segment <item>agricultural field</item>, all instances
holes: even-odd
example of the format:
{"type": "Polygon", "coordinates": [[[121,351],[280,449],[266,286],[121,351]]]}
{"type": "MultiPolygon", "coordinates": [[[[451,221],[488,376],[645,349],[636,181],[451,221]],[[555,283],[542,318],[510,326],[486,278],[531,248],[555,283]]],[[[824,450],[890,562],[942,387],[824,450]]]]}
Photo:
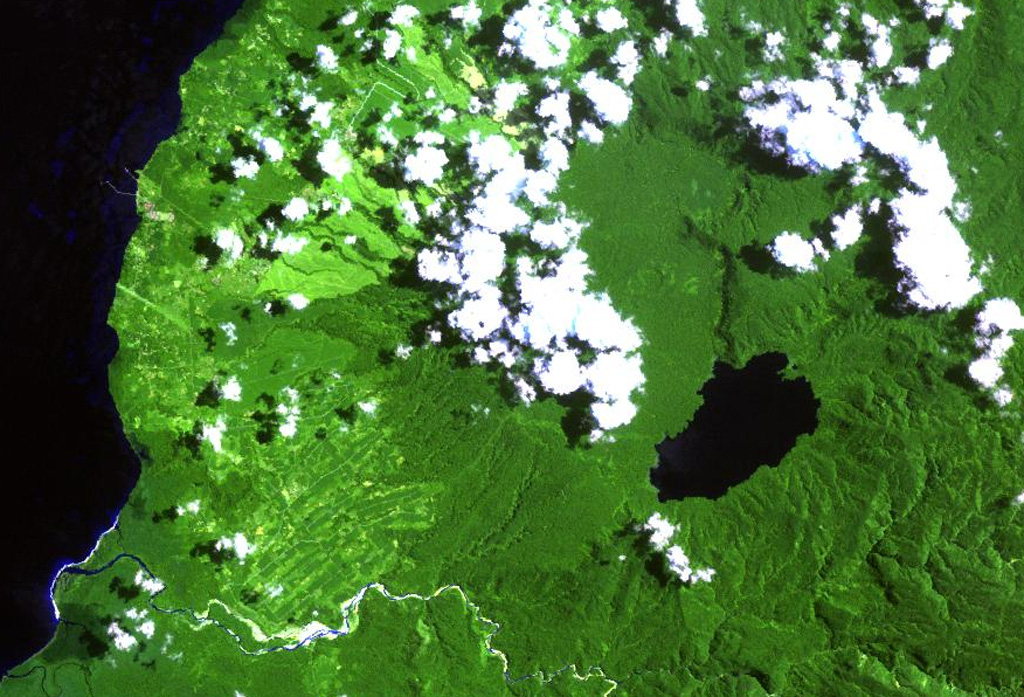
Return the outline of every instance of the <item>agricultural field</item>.
{"type": "Polygon", "coordinates": [[[110,320],[121,341],[110,377],[126,434],[142,462],[142,476],[125,509],[88,558],[59,575],[52,596],[61,621],[52,643],[0,683],[0,695],[279,697],[446,695],[1002,697],[1024,694],[1024,395],[1024,358],[1012,339],[1024,325],[1024,115],[1024,7],[1009,0],[782,1],[436,0],[339,5],[310,0],[249,0],[181,81],[182,123],[138,175],[140,226],[129,247],[110,320]],[[717,496],[661,497],[651,478],[661,441],[687,429],[718,363],[738,368],[770,352],[785,356],[784,378],[813,388],[816,422],[781,459],[717,496]]]}

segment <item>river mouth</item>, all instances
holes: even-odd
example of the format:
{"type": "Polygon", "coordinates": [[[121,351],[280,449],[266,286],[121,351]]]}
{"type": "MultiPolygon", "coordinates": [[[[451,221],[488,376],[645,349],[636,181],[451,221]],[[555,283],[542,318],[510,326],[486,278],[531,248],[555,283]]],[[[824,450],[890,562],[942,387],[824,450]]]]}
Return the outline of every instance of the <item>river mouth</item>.
{"type": "Polygon", "coordinates": [[[817,413],[820,402],[814,395],[810,382],[804,378],[786,379],[781,372],[788,364],[788,359],[783,353],[771,352],[752,357],[741,369],[717,360],[712,377],[698,390],[704,401],[684,430],[654,446],[658,456],[658,465],[650,470],[651,483],[657,488],[659,501],[680,500],[691,497],[716,499],[748,479],[761,466],[775,467],[794,446],[800,435],[813,433],[818,424],[817,413]]]}

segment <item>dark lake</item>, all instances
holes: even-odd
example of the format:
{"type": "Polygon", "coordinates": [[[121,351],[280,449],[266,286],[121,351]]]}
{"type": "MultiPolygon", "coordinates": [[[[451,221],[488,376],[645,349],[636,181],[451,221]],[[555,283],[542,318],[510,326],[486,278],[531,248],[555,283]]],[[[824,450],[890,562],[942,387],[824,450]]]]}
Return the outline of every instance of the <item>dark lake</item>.
{"type": "Polygon", "coordinates": [[[700,497],[715,499],[746,480],[761,466],[775,467],[794,446],[799,435],[812,433],[817,425],[817,412],[820,402],[815,397],[809,382],[805,378],[785,379],[781,373],[788,363],[786,355],[775,352],[756,356],[740,369],[718,360],[714,366],[713,377],[699,390],[703,403],[684,430],[657,445],[658,463],[650,472],[651,482],[658,489],[660,501],[700,497]]]}

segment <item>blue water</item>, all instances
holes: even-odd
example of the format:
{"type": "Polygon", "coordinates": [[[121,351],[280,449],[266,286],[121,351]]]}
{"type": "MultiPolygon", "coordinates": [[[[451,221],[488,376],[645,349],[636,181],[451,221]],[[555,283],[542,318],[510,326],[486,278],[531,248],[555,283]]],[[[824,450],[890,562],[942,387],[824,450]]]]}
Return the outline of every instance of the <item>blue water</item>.
{"type": "Polygon", "coordinates": [[[660,501],[698,497],[716,499],[748,479],[762,466],[776,467],[795,445],[800,435],[813,433],[817,426],[817,411],[820,404],[806,378],[786,379],[782,373],[789,361],[782,353],[766,353],[751,358],[744,366],[737,368],[723,362],[716,362],[713,377],[699,390],[704,401],[684,430],[657,444],[658,464],[651,472],[651,481],[657,487],[660,501]]]}

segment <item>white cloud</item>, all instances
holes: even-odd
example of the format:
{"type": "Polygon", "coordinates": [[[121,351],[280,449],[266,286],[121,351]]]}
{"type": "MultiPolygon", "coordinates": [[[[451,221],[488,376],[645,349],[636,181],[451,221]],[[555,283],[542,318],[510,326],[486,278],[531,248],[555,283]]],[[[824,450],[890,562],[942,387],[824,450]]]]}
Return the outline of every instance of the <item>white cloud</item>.
{"type": "Polygon", "coordinates": [[[823,77],[813,80],[792,80],[781,78],[767,85],[757,83],[740,91],[741,98],[751,103],[745,109],[746,119],[764,135],[763,145],[767,149],[780,154],[785,153],[793,164],[815,170],[820,168],[835,169],[845,163],[857,160],[863,151],[860,139],[848,119],[853,115],[852,104],[847,100],[840,100],[831,82],[823,77]],[[779,147],[774,139],[780,135],[784,138],[785,148],[779,147]],[[774,102],[764,98],[770,94],[777,95],[778,100],[774,102]]]}
{"type": "Polygon", "coordinates": [[[978,331],[982,336],[991,337],[997,334],[1024,329],[1024,318],[1018,305],[1010,298],[995,298],[987,301],[977,318],[978,331]]]}
{"type": "Polygon", "coordinates": [[[527,198],[533,203],[538,206],[542,206],[549,203],[548,195],[557,188],[557,171],[541,170],[537,171],[529,170],[526,176],[526,180],[524,188],[524,192],[527,198]]]}
{"type": "Polygon", "coordinates": [[[220,388],[223,397],[228,400],[237,402],[241,400],[242,388],[237,376],[231,376],[220,388]]]}
{"type": "Polygon", "coordinates": [[[528,214],[514,204],[514,199],[518,192],[519,185],[511,189],[502,185],[510,183],[510,178],[495,179],[486,187],[484,193],[473,200],[473,205],[467,216],[471,223],[490,232],[505,233],[524,227],[529,224],[530,218],[528,214]]]}
{"type": "MultiPolygon", "coordinates": [[[[970,250],[954,225],[951,215],[962,222],[970,204],[954,201],[957,190],[946,156],[934,137],[923,141],[908,127],[902,114],[888,111],[875,84],[863,84],[864,66],[850,59],[836,60],[813,56],[819,77],[812,80],[777,79],[766,84],[758,79],[739,93],[748,104],[745,117],[761,134],[765,149],[788,157],[791,163],[811,170],[834,169],[844,164],[855,164],[858,172],[850,183],[855,186],[866,183],[868,170],[863,163],[866,144],[895,161],[912,184],[889,202],[893,215],[890,223],[896,233],[893,256],[904,275],[899,288],[913,304],[926,309],[962,307],[983,288],[974,274],[970,250]],[[834,89],[833,82],[841,87],[841,94],[834,89]]],[[[884,23],[865,13],[860,19],[869,37],[873,37],[871,63],[880,67],[891,62],[890,30],[900,23],[893,18],[884,23]]],[[[773,254],[796,268],[810,268],[815,254],[826,256],[819,241],[808,243],[794,238],[777,239],[773,254]]],[[[833,217],[833,240],[841,250],[860,237],[860,214],[852,209],[833,217]]],[[[949,39],[933,39],[927,63],[933,69],[943,64],[953,52],[949,39]]],[[[890,72],[896,83],[915,84],[921,75],[917,69],[899,65],[890,72]]],[[[947,0],[922,0],[921,5],[929,17],[939,17],[946,11],[947,0]]],[[[985,379],[993,380],[993,367],[982,361],[973,370],[985,379]]],[[[868,208],[873,213],[880,211],[877,197],[868,208]]],[[[848,18],[849,7],[842,5],[839,14],[848,18]]],[[[838,49],[838,36],[825,44],[838,49]]]]}
{"type": "Polygon", "coordinates": [[[337,57],[334,51],[331,47],[322,44],[317,46],[316,51],[317,61],[322,70],[332,71],[337,69],[338,65],[337,57]]]}
{"type": "Polygon", "coordinates": [[[630,423],[636,416],[637,408],[631,401],[618,401],[613,403],[603,402],[598,402],[592,405],[592,413],[600,428],[606,431],[630,423]]]}
{"type": "Polygon", "coordinates": [[[507,169],[512,163],[512,147],[505,138],[499,135],[490,135],[482,140],[472,140],[468,152],[470,161],[478,172],[485,174],[507,169]]]}
{"type": "Polygon", "coordinates": [[[205,424],[202,427],[202,439],[210,443],[215,452],[219,453],[222,449],[222,440],[223,436],[226,431],[226,423],[223,417],[219,417],[213,425],[205,424]]]}
{"type": "MultiPolygon", "coordinates": [[[[696,0],[674,0],[676,18],[679,24],[683,27],[690,28],[695,36],[706,36],[707,32],[704,15],[696,0]]],[[[667,4],[673,4],[673,0],[666,0],[667,4]]]]}
{"type": "MultiPolygon", "coordinates": [[[[630,422],[636,415],[636,406],[630,401],[633,393],[643,387],[645,377],[642,371],[642,362],[639,355],[628,356],[621,350],[614,350],[604,353],[599,353],[593,362],[585,368],[585,374],[590,391],[599,399],[591,409],[600,429],[608,430],[630,422]]],[[[616,324],[627,324],[626,331],[635,330],[631,325],[618,318],[616,324]]],[[[581,328],[579,332],[582,338],[586,338],[586,332],[581,328]]],[[[604,331],[610,334],[614,331],[606,327],[604,331]]]]}
{"type": "Polygon", "coordinates": [[[906,291],[909,299],[922,308],[962,307],[981,290],[981,283],[973,274],[969,248],[942,209],[936,208],[930,196],[904,193],[891,203],[895,213],[894,222],[902,230],[894,247],[896,262],[907,275],[906,291]]]}
{"type": "Polygon", "coordinates": [[[663,30],[656,35],[653,41],[653,45],[656,55],[663,57],[667,55],[668,45],[671,35],[667,30],[663,30]]]}
{"type": "Polygon", "coordinates": [[[530,227],[530,237],[543,247],[559,249],[567,247],[578,239],[581,231],[581,226],[577,221],[566,218],[559,218],[551,222],[537,221],[530,227]]]}
{"type": "Polygon", "coordinates": [[[873,64],[878,67],[886,66],[891,60],[893,53],[893,48],[889,38],[889,33],[888,28],[882,25],[879,34],[872,43],[871,50],[873,64]]]}
{"type": "Polygon", "coordinates": [[[437,147],[427,145],[420,147],[417,151],[406,156],[404,163],[406,181],[420,181],[429,186],[434,185],[443,175],[445,166],[449,161],[445,151],[437,147]]]}
{"type": "Polygon", "coordinates": [[[500,235],[481,229],[471,229],[462,236],[460,245],[463,281],[462,288],[468,292],[481,292],[489,284],[495,281],[504,269],[505,263],[505,244],[500,235]]]}
{"type": "Polygon", "coordinates": [[[475,0],[471,0],[467,5],[453,7],[450,12],[450,16],[454,19],[462,22],[466,28],[478,25],[483,12],[477,5],[475,0]]]}
{"type": "Polygon", "coordinates": [[[255,546],[249,543],[244,534],[239,532],[234,534],[233,543],[234,550],[239,559],[244,561],[245,558],[255,550],[255,546]]]}
{"type": "Polygon", "coordinates": [[[915,84],[919,81],[920,75],[920,71],[918,68],[903,66],[899,66],[893,69],[893,74],[897,82],[904,84],[915,84]]]}
{"type": "Polygon", "coordinates": [[[667,550],[666,555],[670,570],[677,575],[682,582],[690,584],[700,581],[709,582],[716,573],[715,569],[709,568],[695,568],[691,566],[689,558],[679,546],[672,546],[667,550]]]}
{"type": "Polygon", "coordinates": [[[946,23],[955,30],[959,31],[964,28],[964,21],[970,16],[974,14],[973,10],[958,2],[954,2],[946,12],[946,23]]]}
{"type": "Polygon", "coordinates": [[[957,231],[948,215],[957,187],[948,167],[948,161],[934,137],[927,141],[920,142],[905,124],[902,115],[889,112],[875,92],[868,94],[869,112],[862,120],[858,131],[865,141],[897,161],[910,179],[923,193],[902,190],[890,204],[894,212],[893,224],[900,230],[894,249],[896,260],[908,277],[904,287],[910,300],[923,308],[961,307],[981,290],[981,282],[973,276],[970,250],[957,231]]]}
{"type": "Polygon", "coordinates": [[[543,0],[529,0],[528,4],[513,13],[504,26],[502,35],[512,43],[521,55],[532,62],[537,69],[546,70],[563,65],[567,59],[571,41],[570,36],[579,33],[579,26],[568,9],[563,10],[554,18],[551,6],[543,0]]]}
{"type": "Polygon", "coordinates": [[[640,63],[640,57],[634,41],[628,40],[620,43],[617,48],[611,59],[613,63],[617,65],[617,78],[626,85],[631,85],[639,69],[640,63]]]}
{"type": "Polygon", "coordinates": [[[569,93],[564,91],[560,91],[549,94],[542,99],[537,108],[536,113],[542,119],[546,120],[545,133],[549,135],[563,133],[573,125],[569,110],[569,93]]]}
{"type": "MultiPolygon", "coordinates": [[[[616,348],[626,352],[636,351],[643,343],[638,330],[631,320],[624,318],[615,310],[608,295],[587,293],[578,302],[573,327],[576,336],[585,341],[595,348],[604,351],[611,351],[616,348]]],[[[615,370],[623,370],[621,378],[632,372],[624,365],[618,365],[615,370]]],[[[598,358],[598,365],[607,358],[616,354],[601,354],[598,358]]]]}
{"type": "Polygon", "coordinates": [[[642,370],[642,361],[638,355],[628,356],[622,351],[610,351],[603,353],[599,353],[592,363],[585,368],[585,377],[593,393],[599,400],[611,403],[629,400],[633,392],[641,387],[645,380],[642,370]]]}
{"type": "Polygon", "coordinates": [[[668,546],[669,542],[676,531],[676,527],[658,513],[653,513],[643,526],[644,531],[650,533],[650,542],[653,547],[658,550],[665,550],[668,546]]]}
{"type": "Polygon", "coordinates": [[[245,558],[255,551],[256,546],[248,541],[244,534],[240,532],[236,532],[232,537],[221,537],[215,544],[216,550],[233,550],[238,559],[244,563],[245,558]]]}
{"type": "Polygon", "coordinates": [[[770,245],[770,251],[773,257],[781,264],[801,272],[810,271],[815,269],[814,259],[815,255],[815,250],[812,244],[802,238],[799,234],[791,232],[781,232],[770,245]]]}
{"type": "Polygon", "coordinates": [[[545,389],[555,394],[569,394],[582,386],[585,379],[575,352],[566,349],[557,351],[545,360],[538,359],[535,371],[545,389]]]}
{"type": "Polygon", "coordinates": [[[458,260],[451,252],[435,248],[425,248],[418,253],[418,273],[422,279],[439,282],[457,284],[461,281],[460,268],[458,260]]]}
{"type": "Polygon", "coordinates": [[[502,136],[492,135],[482,140],[474,132],[471,136],[471,143],[468,154],[470,161],[481,178],[491,175],[482,191],[473,201],[467,217],[472,224],[495,233],[506,233],[529,224],[529,215],[515,205],[515,201],[523,191],[528,176],[522,153],[513,153],[510,145],[502,136]]]}
{"type": "Polygon", "coordinates": [[[517,260],[517,284],[524,310],[519,317],[519,322],[515,329],[520,335],[520,340],[528,343],[535,348],[546,348],[553,340],[564,341],[564,337],[575,335],[576,323],[582,309],[586,288],[586,277],[589,272],[585,253],[575,247],[570,247],[562,256],[553,274],[540,275],[535,265],[523,256],[517,260]]]}
{"type": "Polygon", "coordinates": [[[654,41],[650,44],[654,47],[654,53],[660,57],[665,57],[669,52],[669,41],[672,37],[668,30],[664,29],[654,37],[654,41]]]}
{"type": "Polygon", "coordinates": [[[864,76],[864,68],[859,62],[848,59],[840,60],[820,60],[816,62],[816,68],[820,76],[830,79],[839,85],[842,97],[841,102],[832,107],[837,114],[848,118],[855,113],[854,105],[860,93],[864,76]]]}
{"type": "Polygon", "coordinates": [[[632,99],[624,89],[613,82],[601,77],[594,71],[589,71],[579,80],[578,85],[584,92],[593,105],[598,115],[607,122],[614,124],[621,124],[627,120],[632,104],[632,99]]]}
{"type": "Polygon", "coordinates": [[[264,137],[258,131],[252,135],[257,143],[259,148],[265,153],[271,162],[276,162],[281,160],[284,154],[283,147],[279,141],[272,137],[264,137]]]}
{"type": "Polygon", "coordinates": [[[918,5],[920,6],[925,13],[926,17],[931,18],[942,16],[948,4],[949,0],[916,0],[918,5]]]}
{"type": "MultiPolygon", "coordinates": [[[[789,80],[783,77],[768,84],[756,82],[740,94],[749,104],[745,112],[750,123],[762,132],[766,149],[786,153],[793,164],[813,169],[833,169],[847,162],[860,162],[865,142],[897,161],[911,182],[924,193],[903,190],[891,204],[894,213],[893,224],[899,232],[894,251],[899,266],[904,270],[907,279],[901,286],[911,301],[925,308],[960,307],[980,290],[980,282],[972,276],[969,250],[947,215],[957,189],[944,154],[934,138],[923,142],[907,127],[901,114],[889,112],[874,86],[868,85],[860,98],[862,71],[853,61],[818,61],[820,77],[814,80],[789,80]],[[830,82],[833,78],[842,85],[844,97],[840,98],[830,82]],[[764,98],[772,93],[780,98],[773,103],[764,98]],[[784,151],[778,142],[784,138],[784,151]],[[855,131],[853,122],[860,121],[855,131]]],[[[794,268],[806,267],[810,262],[809,250],[796,240],[788,239],[789,248],[776,252],[793,261],[794,268]]],[[[886,30],[879,22],[871,20],[866,23],[878,34],[886,30]]]]}
{"type": "Polygon", "coordinates": [[[227,322],[219,325],[219,328],[224,332],[227,345],[231,346],[235,344],[237,340],[237,326],[232,322],[227,322]]]}
{"type": "MultiPolygon", "coordinates": [[[[278,431],[283,438],[292,438],[296,435],[298,421],[301,414],[301,409],[298,403],[299,395],[298,391],[291,387],[285,387],[282,391],[282,401],[278,403],[276,410],[279,415],[283,417],[284,421],[278,426],[278,431]]],[[[305,301],[305,297],[300,299],[299,304],[305,301]]]]}
{"type": "Polygon", "coordinates": [[[595,19],[598,28],[605,32],[611,32],[629,27],[626,19],[618,9],[614,7],[601,8],[596,14],[595,19]]]}
{"type": "Polygon", "coordinates": [[[271,249],[276,252],[290,255],[299,253],[308,243],[308,239],[304,237],[299,237],[290,235],[278,235],[272,244],[271,249]]]}
{"type": "Polygon", "coordinates": [[[252,157],[244,158],[239,157],[232,160],[231,163],[233,169],[233,173],[236,178],[255,178],[259,169],[259,165],[252,157]]]}
{"type": "Polygon", "coordinates": [[[287,298],[288,303],[296,310],[301,310],[307,308],[310,301],[301,293],[292,293],[287,298]]]}
{"type": "Polygon", "coordinates": [[[772,31],[765,34],[765,47],[763,53],[763,59],[767,62],[781,61],[784,57],[781,46],[785,43],[785,35],[779,31],[772,31]]]}
{"type": "Polygon", "coordinates": [[[893,48],[890,41],[890,28],[868,13],[863,13],[862,18],[862,23],[869,36],[875,38],[871,45],[872,64],[878,67],[883,67],[890,62],[893,52],[893,48]]]}
{"type": "Polygon", "coordinates": [[[234,230],[228,229],[221,229],[216,232],[215,243],[218,247],[228,254],[229,262],[233,262],[240,258],[244,249],[244,244],[242,239],[234,230]]]}
{"type": "Polygon", "coordinates": [[[402,38],[400,33],[394,30],[389,29],[385,31],[385,38],[382,47],[383,54],[386,60],[391,60],[396,56],[401,47],[402,38]]]}
{"type": "Polygon", "coordinates": [[[947,159],[935,138],[921,142],[906,125],[902,114],[889,112],[877,94],[873,92],[868,95],[869,111],[862,119],[857,132],[864,140],[885,154],[897,160],[913,183],[928,193],[936,208],[943,209],[953,205],[953,197],[956,191],[956,183],[949,171],[947,159]]]}
{"type": "Polygon", "coordinates": [[[859,207],[853,206],[841,215],[834,215],[831,220],[834,228],[831,234],[832,239],[838,249],[843,250],[854,244],[860,237],[863,231],[863,224],[859,207]]]}
{"type": "MultiPolygon", "coordinates": [[[[604,134],[592,123],[574,125],[568,109],[569,95],[554,75],[542,79],[549,93],[538,106],[536,122],[524,126],[544,136],[539,152],[542,169],[527,168],[524,154],[502,135],[471,132],[464,146],[476,180],[468,189],[471,198],[462,206],[437,207],[434,216],[450,215],[448,231],[417,255],[420,277],[453,285],[447,324],[461,332],[475,361],[503,365],[524,402],[535,400],[538,388],[550,394],[569,392],[582,387],[594,392],[597,400],[591,411],[602,428],[612,428],[630,422],[637,412],[629,397],[644,384],[640,355],[632,354],[642,342],[634,323],[618,315],[607,295],[589,292],[586,279],[590,271],[585,253],[576,246],[583,225],[567,215],[564,204],[551,205],[548,197],[556,190],[560,174],[568,168],[574,126],[597,142],[604,134]],[[509,260],[504,236],[525,232],[547,252],[547,258],[535,261],[522,254],[509,260]],[[519,301],[513,314],[496,284],[503,273],[513,273],[519,301]],[[598,351],[591,364],[584,366],[566,341],[575,335],[598,351]]],[[[508,41],[498,54],[517,52],[544,69],[560,66],[578,26],[568,9],[557,10],[541,0],[533,0],[504,25],[508,41]]],[[[603,92],[605,120],[625,121],[632,100],[622,87],[593,73],[584,84],[603,92]]],[[[498,112],[511,108],[526,89],[514,83],[500,83],[495,89],[494,109],[498,112]]],[[[630,71],[635,45],[626,41],[617,52],[619,61],[630,71]]],[[[432,340],[441,338],[439,331],[431,330],[432,340]]]]}
{"type": "Polygon", "coordinates": [[[546,169],[553,174],[557,174],[567,169],[569,165],[569,155],[567,147],[559,138],[549,137],[542,145],[540,151],[540,155],[546,169]]]}
{"type": "Polygon", "coordinates": [[[501,80],[495,88],[495,98],[494,105],[496,112],[507,112],[513,109],[518,98],[528,94],[528,88],[526,84],[519,82],[508,82],[501,80]]]}
{"type": "Polygon", "coordinates": [[[161,591],[165,588],[165,584],[161,580],[146,573],[140,569],[136,573],[134,580],[135,584],[139,586],[145,591],[151,595],[155,594],[161,591]]]}
{"type": "Polygon", "coordinates": [[[196,499],[188,502],[183,506],[180,505],[176,507],[176,511],[179,516],[183,516],[187,513],[192,514],[196,514],[200,509],[200,500],[196,499]]]}
{"type": "Polygon", "coordinates": [[[508,314],[507,310],[501,303],[500,293],[496,287],[488,286],[481,290],[476,297],[472,297],[464,301],[461,307],[449,314],[449,322],[471,339],[476,340],[485,339],[500,329],[508,314]]]}
{"type": "Polygon", "coordinates": [[[306,217],[309,213],[309,204],[302,198],[294,196],[282,210],[282,214],[288,219],[292,221],[299,221],[306,217]]]}
{"type": "Polygon", "coordinates": [[[133,636],[121,628],[116,622],[112,622],[108,627],[107,634],[113,638],[115,648],[121,651],[126,651],[137,644],[137,639],[133,636]]]}
{"type": "Polygon", "coordinates": [[[529,404],[537,398],[537,393],[533,386],[528,383],[522,378],[516,378],[515,384],[520,400],[526,404],[529,404]]]}
{"type": "Polygon", "coordinates": [[[580,125],[580,129],[578,135],[585,140],[591,143],[598,144],[602,143],[604,139],[604,135],[601,129],[594,123],[588,120],[584,120],[580,125]]]}
{"type": "Polygon", "coordinates": [[[986,355],[978,358],[969,365],[968,370],[971,377],[978,383],[987,388],[994,388],[1001,379],[1004,372],[998,360],[994,357],[986,355]]]}
{"type": "Polygon", "coordinates": [[[654,513],[643,526],[643,530],[650,535],[649,542],[654,549],[664,553],[669,566],[669,570],[685,583],[692,584],[699,581],[710,582],[716,572],[713,568],[694,568],[682,548],[677,545],[669,546],[670,541],[678,529],[658,513],[654,513]]]}
{"type": "Polygon", "coordinates": [[[1015,342],[1010,333],[1024,329],[1024,316],[1014,300],[1005,298],[988,299],[976,319],[976,345],[984,351],[982,355],[970,364],[968,371],[971,377],[980,385],[989,389],[994,389],[993,398],[1003,407],[1013,399],[1013,393],[1004,386],[999,386],[1004,373],[1001,362],[1015,342]]]}
{"type": "Polygon", "coordinates": [[[409,5],[398,5],[395,9],[389,19],[389,23],[395,26],[409,26],[414,18],[420,14],[419,10],[413,6],[409,5]]]}
{"type": "Polygon", "coordinates": [[[933,42],[928,52],[926,61],[929,69],[936,69],[948,61],[953,52],[952,44],[947,40],[943,39],[938,41],[933,42]]]}
{"type": "Polygon", "coordinates": [[[411,226],[415,226],[422,220],[414,202],[409,200],[403,200],[399,204],[407,223],[411,226]]]}
{"type": "Polygon", "coordinates": [[[335,179],[340,182],[345,175],[351,171],[351,163],[348,157],[344,153],[337,138],[331,138],[324,142],[323,146],[317,156],[317,161],[323,171],[335,179]]]}

